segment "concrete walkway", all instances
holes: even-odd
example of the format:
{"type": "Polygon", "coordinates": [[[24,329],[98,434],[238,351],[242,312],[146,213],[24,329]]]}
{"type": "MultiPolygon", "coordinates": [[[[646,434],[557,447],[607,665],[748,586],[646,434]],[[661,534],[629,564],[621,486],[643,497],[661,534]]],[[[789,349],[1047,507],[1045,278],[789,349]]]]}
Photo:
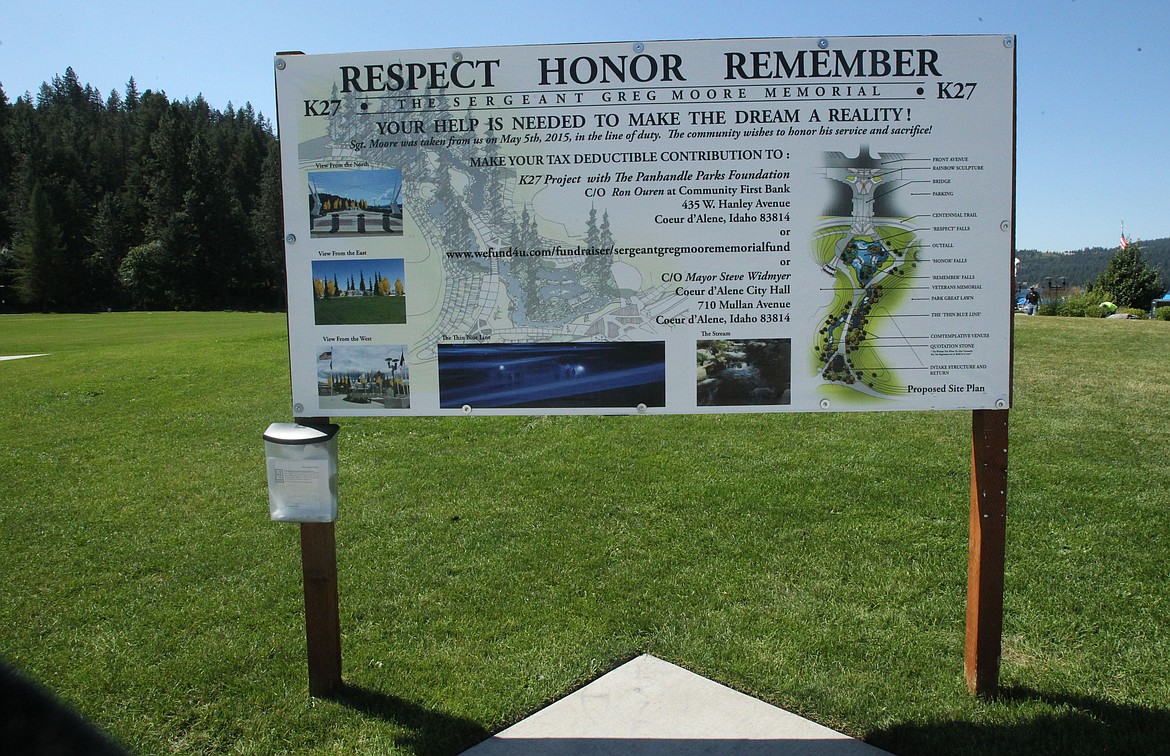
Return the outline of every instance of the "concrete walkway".
{"type": "Polygon", "coordinates": [[[696,756],[883,756],[881,750],[706,679],[677,666],[644,654],[467,751],[464,756],[696,756]]]}

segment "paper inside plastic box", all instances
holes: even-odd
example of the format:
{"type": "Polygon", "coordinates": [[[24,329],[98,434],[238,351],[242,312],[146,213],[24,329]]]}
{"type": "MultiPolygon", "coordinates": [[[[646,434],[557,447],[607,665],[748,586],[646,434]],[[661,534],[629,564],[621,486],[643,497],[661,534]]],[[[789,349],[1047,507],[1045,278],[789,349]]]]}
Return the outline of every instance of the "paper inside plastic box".
{"type": "Polygon", "coordinates": [[[338,509],[338,478],[337,425],[305,426],[294,423],[272,423],[264,433],[271,520],[289,522],[331,522],[336,520],[338,509]]]}

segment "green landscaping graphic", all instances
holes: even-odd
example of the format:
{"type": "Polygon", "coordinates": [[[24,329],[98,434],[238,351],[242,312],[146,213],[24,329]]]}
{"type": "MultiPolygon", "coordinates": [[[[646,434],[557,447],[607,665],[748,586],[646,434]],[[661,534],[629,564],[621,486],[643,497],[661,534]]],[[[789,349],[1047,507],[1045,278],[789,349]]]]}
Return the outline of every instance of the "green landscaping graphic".
{"type": "Polygon", "coordinates": [[[312,237],[349,236],[402,235],[403,193],[402,171],[398,169],[356,169],[358,170],[315,171],[308,174],[310,229],[312,237]]]}
{"type": "Polygon", "coordinates": [[[914,225],[903,215],[897,212],[893,194],[908,181],[902,176],[906,156],[896,153],[882,153],[873,158],[864,144],[853,159],[837,151],[825,154],[825,175],[836,187],[836,198],[818,226],[813,242],[813,253],[824,274],[832,277],[833,299],[819,323],[818,337],[814,341],[816,371],[825,385],[841,386],[872,397],[887,398],[906,395],[907,388],[890,363],[890,351],[904,341],[895,309],[905,301],[920,246],[914,225]]]}
{"type": "Polygon", "coordinates": [[[407,321],[404,260],[400,258],[382,259],[363,259],[319,260],[312,262],[312,278],[315,324],[320,325],[381,324],[403,324],[407,321]]]}

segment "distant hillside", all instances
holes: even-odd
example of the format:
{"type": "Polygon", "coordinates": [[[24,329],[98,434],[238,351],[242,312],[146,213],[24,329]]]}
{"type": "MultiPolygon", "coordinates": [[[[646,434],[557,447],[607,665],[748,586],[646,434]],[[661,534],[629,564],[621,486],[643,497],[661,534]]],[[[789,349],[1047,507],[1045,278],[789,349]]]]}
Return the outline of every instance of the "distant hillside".
{"type": "MultiPolygon", "coordinates": [[[[1094,247],[1070,252],[1059,253],[1034,250],[1017,250],[1019,261],[1017,281],[1021,286],[1033,284],[1044,284],[1049,277],[1054,283],[1064,277],[1068,286],[1083,286],[1091,282],[1102,272],[1117,248],[1094,247]]],[[[1145,260],[1161,272],[1164,285],[1170,288],[1170,238],[1149,240],[1138,240],[1145,260]]]]}

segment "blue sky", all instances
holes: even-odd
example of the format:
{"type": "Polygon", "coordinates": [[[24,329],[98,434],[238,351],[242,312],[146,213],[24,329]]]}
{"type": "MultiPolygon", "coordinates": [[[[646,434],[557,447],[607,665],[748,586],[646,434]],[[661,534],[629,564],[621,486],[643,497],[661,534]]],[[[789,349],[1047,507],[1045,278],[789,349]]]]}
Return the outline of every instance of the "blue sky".
{"type": "Polygon", "coordinates": [[[319,192],[333,194],[352,200],[366,200],[369,205],[382,206],[394,201],[402,202],[401,193],[401,170],[367,170],[365,171],[319,171],[311,174],[311,181],[319,192]]]}
{"type": "Polygon", "coordinates": [[[345,4],[285,0],[281,2],[204,0],[197,3],[43,0],[11,3],[0,14],[0,83],[11,100],[72,66],[81,80],[107,93],[134,77],[140,89],[162,90],[176,100],[201,94],[216,108],[249,103],[274,121],[273,53],[288,50],[318,53],[526,44],[715,38],[951,34],[1014,34],[1018,36],[1017,247],[1057,251],[1118,244],[1123,221],[1128,237],[1142,239],[1170,237],[1170,209],[1162,173],[1170,162],[1170,44],[1170,3],[1160,0],[924,1],[822,0],[816,3],[773,0],[615,0],[563,3],[536,0],[345,4]]]}

